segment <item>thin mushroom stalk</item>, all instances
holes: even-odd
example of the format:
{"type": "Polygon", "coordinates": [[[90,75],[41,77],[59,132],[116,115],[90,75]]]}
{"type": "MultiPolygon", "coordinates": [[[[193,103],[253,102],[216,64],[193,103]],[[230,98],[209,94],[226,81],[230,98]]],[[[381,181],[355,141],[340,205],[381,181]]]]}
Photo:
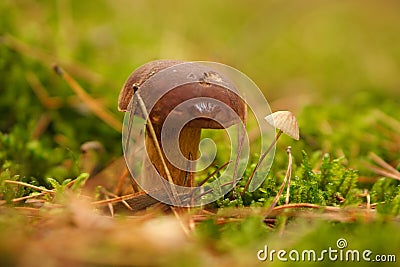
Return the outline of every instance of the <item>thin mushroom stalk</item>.
{"type": "Polygon", "coordinates": [[[260,156],[259,160],[256,165],[248,179],[244,188],[241,195],[243,198],[256,172],[265,158],[270,152],[275,145],[282,134],[283,133],[287,134],[287,135],[296,140],[299,140],[299,132],[298,123],[296,117],[289,111],[277,111],[265,117],[265,120],[271,125],[275,127],[278,131],[273,141],[264,153],[260,156]]]}
{"type": "Polygon", "coordinates": [[[270,152],[277,142],[283,132],[282,130],[279,130],[275,137],[273,141],[264,153],[260,156],[259,160],[256,165],[248,179],[243,190],[241,194],[242,198],[243,198],[256,172],[259,168],[261,164],[265,158],[270,152]]]}

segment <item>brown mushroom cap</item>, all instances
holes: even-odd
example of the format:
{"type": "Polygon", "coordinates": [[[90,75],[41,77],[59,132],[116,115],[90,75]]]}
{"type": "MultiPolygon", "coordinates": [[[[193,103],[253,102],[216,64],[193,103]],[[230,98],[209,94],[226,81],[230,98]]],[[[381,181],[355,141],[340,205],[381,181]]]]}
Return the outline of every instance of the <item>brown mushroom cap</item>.
{"type": "Polygon", "coordinates": [[[131,100],[134,94],[143,83],[156,73],[164,69],[183,62],[185,61],[173,60],[155,60],[157,61],[152,61],[145,64],[141,66],[132,72],[123,86],[120,92],[118,100],[118,109],[124,112],[126,111],[131,100]]]}
{"type": "MultiPolygon", "coordinates": [[[[150,118],[153,124],[161,126],[169,114],[175,116],[181,120],[186,118],[190,121],[187,125],[191,127],[216,129],[225,128],[244,120],[245,101],[238,95],[238,91],[233,82],[226,77],[218,73],[209,67],[200,63],[165,60],[148,63],[139,68],[132,73],[124,85],[119,98],[119,109],[126,112],[130,99],[134,96],[134,91],[139,93],[150,112],[150,118]]],[[[140,110],[136,109],[135,114],[144,117],[140,110]]]]}

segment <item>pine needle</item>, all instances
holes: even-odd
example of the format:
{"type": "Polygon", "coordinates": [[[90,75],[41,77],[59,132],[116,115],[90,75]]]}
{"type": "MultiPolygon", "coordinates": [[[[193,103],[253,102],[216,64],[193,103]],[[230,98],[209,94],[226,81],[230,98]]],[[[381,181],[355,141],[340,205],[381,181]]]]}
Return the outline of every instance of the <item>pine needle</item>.
{"type": "Polygon", "coordinates": [[[65,80],[70,87],[75,93],[90,109],[93,113],[107,124],[118,132],[122,132],[122,124],[118,118],[114,114],[110,112],[104,107],[101,105],[94,99],[80,86],[76,80],[71,77],[68,73],[56,64],[53,68],[55,72],[65,80]]]}

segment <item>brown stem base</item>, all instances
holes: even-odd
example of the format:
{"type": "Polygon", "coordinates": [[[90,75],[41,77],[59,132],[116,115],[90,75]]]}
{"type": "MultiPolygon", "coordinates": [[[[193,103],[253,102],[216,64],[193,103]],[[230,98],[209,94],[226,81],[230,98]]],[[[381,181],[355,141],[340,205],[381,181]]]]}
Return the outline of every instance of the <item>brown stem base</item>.
{"type": "MultiPolygon", "coordinates": [[[[201,128],[194,128],[185,126],[181,131],[179,137],[179,149],[185,158],[193,160],[197,158],[200,139],[201,132],[201,128]]],[[[161,159],[156,149],[154,141],[149,133],[147,133],[145,139],[145,143],[148,156],[151,162],[145,161],[142,180],[143,178],[145,182],[147,175],[155,175],[152,172],[151,164],[155,167],[158,173],[165,179],[167,179],[167,175],[161,159]]],[[[185,186],[192,186],[191,176],[189,172],[176,167],[171,163],[170,163],[165,155],[161,140],[161,133],[162,127],[155,126],[154,129],[157,137],[157,141],[163,151],[162,154],[173,181],[176,185],[185,186]]],[[[177,138],[172,133],[170,137],[167,133],[164,137],[164,142],[171,142],[176,141],[171,138],[177,138]]],[[[177,163],[183,166],[186,166],[185,159],[182,159],[177,163]]],[[[172,153],[166,152],[170,155],[176,154],[176,150],[172,153]]],[[[190,170],[194,170],[194,166],[190,166],[190,170]]]]}

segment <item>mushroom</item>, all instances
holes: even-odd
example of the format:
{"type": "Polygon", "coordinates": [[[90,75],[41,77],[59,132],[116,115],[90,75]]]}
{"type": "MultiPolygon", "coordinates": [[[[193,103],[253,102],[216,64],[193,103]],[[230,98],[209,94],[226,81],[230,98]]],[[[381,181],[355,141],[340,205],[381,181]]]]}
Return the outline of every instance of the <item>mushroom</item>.
{"type": "Polygon", "coordinates": [[[243,197],[251,182],[257,170],[266,156],[271,150],[278,140],[282,133],[284,133],[296,140],[299,140],[299,129],[297,120],[293,113],[289,111],[277,111],[265,117],[265,119],[269,124],[278,129],[278,131],[273,141],[267,149],[260,157],[247,182],[242,192],[242,197],[243,197]]]}
{"type": "Polygon", "coordinates": [[[279,129],[279,131],[277,135],[277,136],[276,140],[282,132],[286,134],[296,140],[299,140],[299,129],[297,120],[293,113],[289,111],[277,111],[265,117],[265,119],[269,124],[273,126],[277,129],[279,129]]]}
{"type": "MultiPolygon", "coordinates": [[[[142,170],[142,179],[146,180],[152,175],[150,163],[154,166],[158,173],[165,179],[170,176],[174,184],[182,186],[191,186],[188,182],[188,173],[185,164],[192,163],[197,159],[201,132],[202,128],[215,129],[227,128],[244,120],[246,104],[239,95],[235,85],[227,78],[207,66],[200,63],[171,60],[158,60],[147,63],[135,70],[126,81],[120,93],[118,101],[118,107],[120,111],[129,111],[130,101],[135,97],[144,103],[148,116],[146,126],[145,145],[149,161],[145,161],[142,170]],[[175,144],[179,145],[178,149],[172,145],[175,144]],[[162,152],[158,151],[157,147],[161,148],[162,152]],[[154,131],[153,135],[149,130],[154,131]]],[[[145,118],[147,114],[139,108],[135,108],[135,115],[145,118]]]]}

